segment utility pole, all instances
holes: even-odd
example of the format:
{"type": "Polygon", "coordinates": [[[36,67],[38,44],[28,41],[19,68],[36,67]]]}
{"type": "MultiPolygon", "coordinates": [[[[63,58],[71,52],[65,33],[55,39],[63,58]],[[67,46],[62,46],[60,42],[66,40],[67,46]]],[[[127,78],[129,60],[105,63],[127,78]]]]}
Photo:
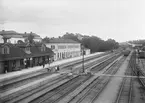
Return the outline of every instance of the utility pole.
{"type": "Polygon", "coordinates": [[[84,69],[84,46],[82,44],[82,72],[83,74],[85,70],[84,69]]]}
{"type": "Polygon", "coordinates": [[[82,41],[80,42],[81,44],[80,43],[81,47],[82,57],[82,73],[84,73],[85,72],[84,67],[84,50],[83,41],[82,43],[83,36],[79,35],[78,34],[78,38],[77,36],[78,40],[82,41]]]}

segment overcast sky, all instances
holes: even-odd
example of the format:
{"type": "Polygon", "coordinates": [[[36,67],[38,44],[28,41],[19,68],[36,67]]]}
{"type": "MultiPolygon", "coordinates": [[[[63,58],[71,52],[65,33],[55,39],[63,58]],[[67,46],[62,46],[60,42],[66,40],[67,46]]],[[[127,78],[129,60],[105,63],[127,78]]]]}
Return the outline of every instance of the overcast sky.
{"type": "Polygon", "coordinates": [[[130,40],[139,39],[145,39],[145,0],[0,0],[0,20],[1,28],[4,28],[6,30],[14,30],[18,32],[34,32],[38,34],[42,37],[48,36],[49,37],[53,37],[61,36],[66,32],[79,33],[87,35],[95,35],[105,40],[109,38],[110,38],[114,39],[119,42],[130,40]]]}

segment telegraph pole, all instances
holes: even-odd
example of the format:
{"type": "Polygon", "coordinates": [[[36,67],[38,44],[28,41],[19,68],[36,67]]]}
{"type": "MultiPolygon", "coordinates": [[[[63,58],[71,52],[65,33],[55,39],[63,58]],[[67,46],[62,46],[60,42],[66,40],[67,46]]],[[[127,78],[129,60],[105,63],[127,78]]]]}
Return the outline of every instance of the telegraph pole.
{"type": "Polygon", "coordinates": [[[84,69],[84,46],[82,44],[82,72],[83,74],[85,70],[84,69]]]}

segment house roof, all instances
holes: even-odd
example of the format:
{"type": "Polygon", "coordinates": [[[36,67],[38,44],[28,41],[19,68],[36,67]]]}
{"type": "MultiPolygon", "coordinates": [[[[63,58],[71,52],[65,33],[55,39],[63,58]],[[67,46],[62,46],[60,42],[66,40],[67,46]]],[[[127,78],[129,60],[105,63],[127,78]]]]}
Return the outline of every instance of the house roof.
{"type": "Polygon", "coordinates": [[[79,42],[69,39],[56,38],[52,38],[54,39],[50,39],[49,42],[50,43],[79,43],[79,42]]]}
{"type": "Polygon", "coordinates": [[[25,33],[27,32],[23,33],[19,33],[15,31],[9,30],[11,31],[7,31],[3,30],[1,32],[0,30],[0,35],[4,36],[2,37],[13,38],[24,38],[29,36],[27,35],[31,35],[30,34],[34,36],[34,39],[40,38],[39,39],[41,38],[38,34],[34,33],[30,32],[32,33],[25,33]]]}
{"type": "Polygon", "coordinates": [[[54,53],[51,49],[47,48],[46,47],[46,51],[40,51],[40,49],[36,47],[31,47],[30,50],[30,54],[27,54],[26,51],[24,57],[28,58],[33,57],[46,56],[46,55],[53,56],[54,54],[54,53]]]}
{"type": "Polygon", "coordinates": [[[38,34],[34,33],[30,32],[32,33],[28,33],[24,32],[26,33],[20,33],[25,37],[26,37],[31,34],[32,35],[35,37],[40,37],[38,34]]]}
{"type": "Polygon", "coordinates": [[[20,46],[6,43],[7,44],[1,45],[1,47],[6,45],[11,49],[9,51],[11,52],[8,54],[0,54],[0,61],[7,60],[11,60],[20,59],[27,58],[36,57],[49,55],[50,56],[54,55],[53,51],[49,48],[46,47],[46,51],[44,51],[42,52],[39,47],[41,46],[34,46],[36,45],[30,46],[30,51],[29,52],[25,51],[25,49],[26,45],[24,44],[23,43],[24,48],[20,46]]]}
{"type": "Polygon", "coordinates": [[[0,30],[0,34],[19,34],[15,31],[11,30],[7,31],[3,30],[1,32],[0,30]]]}
{"type": "MultiPolygon", "coordinates": [[[[38,43],[38,42],[30,44],[22,42],[23,43],[19,43],[15,44],[17,46],[21,48],[22,47],[27,47],[28,45],[31,46],[41,47],[43,44],[43,43],[38,43]]],[[[44,45],[45,45],[46,44],[44,44],[44,45]]]]}
{"type": "Polygon", "coordinates": [[[10,53],[8,54],[4,54],[4,60],[9,60],[20,59],[24,58],[24,56],[25,52],[18,47],[14,46],[12,47],[10,47],[10,53]]]}
{"type": "Polygon", "coordinates": [[[2,37],[11,38],[23,38],[23,36],[21,34],[11,30],[12,31],[6,31],[2,30],[1,32],[0,30],[0,35],[4,36],[2,37]]]}

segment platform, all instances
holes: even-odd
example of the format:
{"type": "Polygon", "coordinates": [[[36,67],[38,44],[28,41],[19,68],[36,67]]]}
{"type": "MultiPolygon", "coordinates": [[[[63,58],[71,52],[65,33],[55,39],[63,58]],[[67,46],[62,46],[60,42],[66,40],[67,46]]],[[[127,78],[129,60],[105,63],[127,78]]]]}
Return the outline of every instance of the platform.
{"type": "MultiPolygon", "coordinates": [[[[58,61],[56,61],[50,64],[46,64],[44,69],[43,66],[38,66],[31,68],[23,69],[19,71],[11,72],[4,74],[0,74],[0,82],[1,82],[9,78],[18,77],[22,75],[24,75],[35,72],[42,71],[45,69],[51,67],[49,68],[64,64],[65,63],[67,63],[82,59],[82,56],[79,57],[71,58],[58,61]]],[[[85,58],[97,55],[104,53],[105,52],[98,52],[93,54],[87,55],[85,55],[84,58],[85,58]]]]}

